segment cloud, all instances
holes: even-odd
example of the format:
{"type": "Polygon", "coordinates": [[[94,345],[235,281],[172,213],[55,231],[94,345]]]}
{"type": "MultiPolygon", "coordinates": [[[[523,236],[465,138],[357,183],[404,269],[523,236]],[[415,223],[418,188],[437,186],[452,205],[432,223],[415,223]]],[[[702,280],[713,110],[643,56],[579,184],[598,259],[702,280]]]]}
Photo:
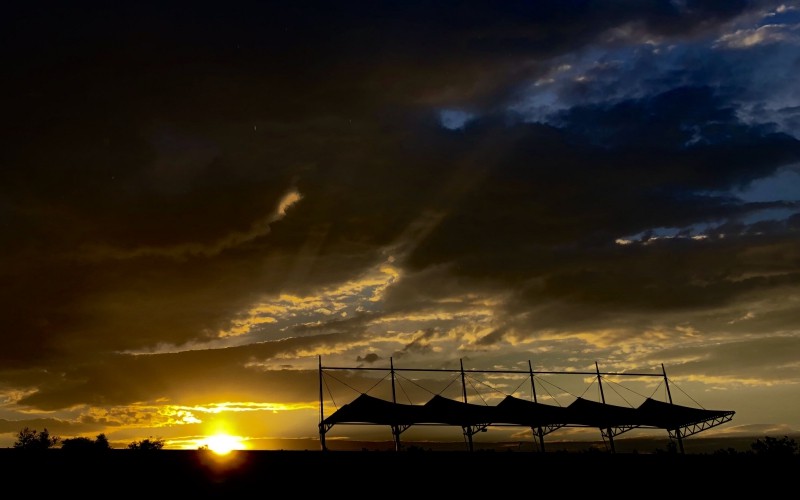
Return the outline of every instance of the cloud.
{"type": "Polygon", "coordinates": [[[374,353],[369,353],[362,357],[360,356],[359,355],[356,359],[357,362],[362,362],[362,361],[369,364],[375,363],[377,361],[381,359],[382,358],[378,355],[374,353]]]}
{"type": "Polygon", "coordinates": [[[15,440],[17,433],[27,427],[39,431],[47,429],[51,436],[60,436],[64,434],[73,434],[87,431],[93,427],[87,425],[71,423],[59,419],[47,418],[31,418],[33,419],[11,420],[0,419],[0,434],[9,433],[13,433],[15,440]]]}
{"type": "Polygon", "coordinates": [[[717,45],[730,49],[741,49],[750,48],[755,46],[785,42],[796,44],[800,42],[800,37],[797,33],[797,26],[773,25],[767,25],[752,29],[747,29],[737,30],[736,32],[724,35],[718,40],[717,45]]]}
{"type": "MultiPolygon", "coordinates": [[[[15,6],[3,20],[9,103],[3,112],[8,128],[0,177],[0,271],[2,416],[15,423],[22,412],[81,413],[99,425],[134,425],[138,416],[156,426],[153,407],[208,408],[223,401],[305,405],[317,399],[316,358],[378,366],[394,355],[416,366],[449,366],[463,358],[508,365],[533,358],[550,367],[584,366],[601,356],[616,367],[674,361],[676,376],[723,385],[738,377],[751,385],[794,384],[797,372],[789,359],[796,333],[798,199],[790,174],[800,162],[795,23],[779,2],[573,2],[497,4],[493,2],[411,2],[389,14],[372,1],[343,5],[258,4],[235,11],[197,6],[190,21],[165,6],[136,5],[84,11],[65,5],[15,6]],[[739,352],[753,352],[753,362],[736,359],[739,352]]],[[[368,388],[372,378],[350,374],[343,379],[368,388]]]]}
{"type": "MultiPolygon", "coordinates": [[[[765,384],[788,383],[797,384],[800,380],[800,365],[796,362],[800,341],[793,335],[782,335],[707,345],[699,345],[691,350],[693,354],[690,359],[677,363],[671,362],[673,376],[684,376],[690,372],[693,376],[737,380],[747,383],[765,384]]],[[[679,360],[682,350],[679,346],[659,353],[665,360],[674,356],[679,360]]]]}
{"type": "Polygon", "coordinates": [[[250,228],[246,231],[230,233],[215,241],[208,243],[187,243],[166,247],[151,247],[135,248],[127,250],[100,247],[87,249],[90,258],[123,259],[129,259],[145,257],[162,257],[183,259],[189,256],[206,258],[215,256],[222,252],[239,246],[269,234],[271,224],[284,218],[288,209],[302,198],[301,194],[295,190],[291,190],[282,196],[275,211],[269,215],[253,222],[250,228]]]}

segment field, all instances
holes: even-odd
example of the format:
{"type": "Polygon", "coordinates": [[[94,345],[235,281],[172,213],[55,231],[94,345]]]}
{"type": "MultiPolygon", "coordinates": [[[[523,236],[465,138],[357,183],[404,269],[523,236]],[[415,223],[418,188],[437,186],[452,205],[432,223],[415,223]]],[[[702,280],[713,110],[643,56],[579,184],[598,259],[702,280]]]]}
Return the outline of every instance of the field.
{"type": "Polygon", "coordinates": [[[101,453],[79,454],[57,449],[34,452],[0,448],[0,476],[9,489],[26,493],[70,496],[76,494],[86,498],[123,498],[178,496],[182,498],[228,498],[232,495],[257,494],[261,496],[322,494],[335,496],[382,497],[413,494],[423,496],[460,494],[472,499],[475,494],[501,494],[546,492],[559,495],[612,494],[623,496],[644,496],[687,493],[724,494],[759,490],[761,495],[777,494],[785,489],[785,482],[800,465],[800,456],[773,459],[747,454],[657,454],[582,452],[553,452],[547,453],[480,451],[344,451],[236,451],[223,457],[202,450],[160,450],[156,451],[110,450],[101,453]]]}

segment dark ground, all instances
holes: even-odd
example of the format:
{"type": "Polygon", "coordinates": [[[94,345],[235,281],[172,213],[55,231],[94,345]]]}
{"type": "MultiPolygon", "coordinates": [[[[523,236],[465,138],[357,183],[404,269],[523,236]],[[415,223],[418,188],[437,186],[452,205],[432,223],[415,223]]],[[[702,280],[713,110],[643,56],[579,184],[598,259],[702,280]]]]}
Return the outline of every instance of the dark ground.
{"type": "Polygon", "coordinates": [[[310,494],[323,494],[334,497],[384,498],[413,495],[425,498],[457,495],[467,498],[546,494],[571,498],[580,495],[663,498],[682,495],[757,494],[761,498],[773,498],[797,490],[793,480],[800,471],[800,455],[775,460],[748,454],[725,455],[711,454],[649,454],[589,452],[580,453],[552,452],[547,453],[467,451],[238,451],[222,458],[208,451],[190,450],[160,450],[147,452],[117,449],[99,453],[81,454],[58,449],[30,452],[13,449],[0,449],[0,477],[8,492],[23,492],[12,498],[28,496],[35,498],[55,494],[71,498],[229,498],[240,495],[305,497],[310,494]]]}

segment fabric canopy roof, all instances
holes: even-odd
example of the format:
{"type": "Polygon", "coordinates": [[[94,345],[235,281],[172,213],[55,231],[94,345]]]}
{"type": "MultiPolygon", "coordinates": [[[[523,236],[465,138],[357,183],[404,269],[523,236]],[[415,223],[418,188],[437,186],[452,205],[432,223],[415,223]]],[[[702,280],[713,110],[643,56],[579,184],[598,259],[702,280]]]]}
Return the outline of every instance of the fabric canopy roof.
{"type": "Polygon", "coordinates": [[[495,419],[494,423],[500,423],[513,424],[534,427],[539,427],[553,425],[562,425],[569,420],[567,408],[534,402],[521,399],[511,396],[507,396],[496,406],[499,420],[495,419]]]}
{"type": "Polygon", "coordinates": [[[582,425],[594,427],[604,428],[624,426],[638,426],[637,409],[606,404],[585,399],[580,397],[567,407],[568,413],[568,423],[575,425],[582,425]]]}
{"type": "Polygon", "coordinates": [[[466,426],[490,424],[496,419],[496,407],[466,403],[461,402],[435,395],[432,399],[427,402],[424,406],[427,412],[427,417],[430,422],[441,423],[452,425],[466,426]]]}
{"type": "Polygon", "coordinates": [[[586,426],[602,428],[621,427],[647,427],[667,429],[675,429],[732,416],[735,412],[728,410],[708,410],[672,404],[648,398],[637,408],[624,407],[578,398],[566,408],[528,401],[509,396],[495,406],[466,403],[436,395],[423,405],[416,405],[395,403],[364,394],[351,402],[341,407],[323,421],[325,425],[344,424],[414,425],[423,424],[455,425],[464,427],[483,425],[517,425],[533,427],[550,426],[586,426]]]}
{"type": "Polygon", "coordinates": [[[644,426],[654,427],[668,429],[673,429],[678,428],[727,417],[731,416],[736,412],[729,410],[709,410],[684,406],[676,405],[648,398],[636,409],[638,418],[644,426]]]}
{"type": "Polygon", "coordinates": [[[427,419],[423,416],[424,408],[420,406],[394,403],[365,394],[361,395],[350,403],[346,404],[324,420],[324,424],[357,423],[391,425],[410,425],[423,422],[427,419]]]}

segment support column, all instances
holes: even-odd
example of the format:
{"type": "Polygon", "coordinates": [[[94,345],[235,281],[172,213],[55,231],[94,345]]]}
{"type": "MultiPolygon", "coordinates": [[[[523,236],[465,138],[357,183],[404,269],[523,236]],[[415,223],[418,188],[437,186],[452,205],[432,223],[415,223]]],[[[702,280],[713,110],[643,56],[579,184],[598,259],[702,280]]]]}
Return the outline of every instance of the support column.
{"type": "MultiPolygon", "coordinates": [[[[532,390],[532,397],[534,403],[538,403],[535,385],[534,379],[534,375],[531,363],[528,359],[530,379],[532,390]]],[[[539,442],[540,452],[544,453],[545,451],[543,428],[539,425],[537,429],[532,428],[532,432],[537,433],[539,442]]]]}
{"type": "MultiPolygon", "coordinates": [[[[675,429],[675,434],[678,442],[679,448],[681,454],[685,454],[682,436],[680,427],[675,429]]],[[[661,366],[667,392],[669,403],[673,404],[667,376],[663,363],[662,362],[661,366]]]]}
{"type": "Polygon", "coordinates": [[[319,418],[319,429],[321,449],[323,451],[327,451],[325,439],[326,430],[324,424],[323,391],[323,376],[321,358],[321,354],[318,357],[319,389],[319,396],[320,400],[319,409],[320,413],[319,418]]]}
{"type": "MultiPolygon", "coordinates": [[[[400,429],[398,425],[394,424],[391,426],[394,442],[396,452],[400,451],[401,447],[400,440],[400,429]]],[[[396,404],[395,374],[393,366],[393,359],[394,358],[390,357],[390,370],[391,376],[392,398],[392,402],[396,404]]]]}
{"type": "MultiPolygon", "coordinates": [[[[471,426],[464,426],[463,429],[464,434],[467,438],[468,442],[468,448],[471,453],[474,449],[472,433],[472,429],[471,426]]],[[[465,379],[465,375],[463,367],[463,359],[460,359],[460,365],[462,386],[463,402],[467,404],[467,395],[465,379]]]]}
{"type": "MultiPolygon", "coordinates": [[[[604,392],[602,387],[601,376],[599,369],[598,363],[595,362],[599,388],[600,388],[601,398],[603,404],[605,404],[604,392]]],[[[611,448],[611,452],[615,454],[615,445],[614,443],[612,430],[609,426],[606,430],[609,439],[609,443],[611,448]]]]}

